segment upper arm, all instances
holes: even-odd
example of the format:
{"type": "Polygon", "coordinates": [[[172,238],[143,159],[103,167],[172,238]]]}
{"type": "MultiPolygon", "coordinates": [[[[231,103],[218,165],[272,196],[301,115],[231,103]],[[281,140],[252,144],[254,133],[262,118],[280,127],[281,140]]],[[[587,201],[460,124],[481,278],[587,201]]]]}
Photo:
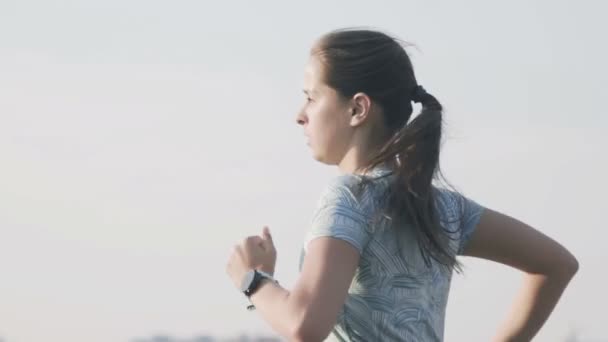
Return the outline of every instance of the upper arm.
{"type": "Polygon", "coordinates": [[[554,240],[526,224],[507,215],[489,209],[485,209],[476,227],[472,233],[463,251],[463,255],[477,257],[494,261],[508,265],[529,273],[540,273],[544,274],[564,272],[570,274],[578,269],[578,262],[567,249],[554,240]]]}
{"type": "Polygon", "coordinates": [[[360,258],[371,237],[368,227],[368,219],[361,209],[357,200],[349,186],[350,178],[340,177],[327,190],[322,196],[316,212],[313,216],[311,228],[306,237],[305,246],[306,253],[303,261],[299,279],[290,295],[292,302],[298,310],[296,322],[299,333],[304,335],[306,340],[315,340],[325,338],[336,323],[339,312],[345,302],[349,288],[359,263],[360,258]]]}
{"type": "Polygon", "coordinates": [[[321,340],[327,336],[336,323],[339,312],[346,299],[348,290],[358,265],[360,257],[358,250],[351,243],[332,237],[320,237],[310,241],[299,278],[291,293],[295,306],[301,308],[299,313],[300,317],[297,317],[299,333],[309,337],[304,340],[321,340]]]}

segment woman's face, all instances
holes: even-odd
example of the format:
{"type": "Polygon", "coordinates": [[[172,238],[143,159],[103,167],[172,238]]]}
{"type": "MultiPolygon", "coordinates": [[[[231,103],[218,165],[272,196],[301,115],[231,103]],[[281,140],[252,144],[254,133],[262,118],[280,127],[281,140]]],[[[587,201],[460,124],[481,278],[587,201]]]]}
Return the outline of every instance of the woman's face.
{"type": "Polygon", "coordinates": [[[304,133],[308,138],[308,143],[315,159],[326,164],[333,165],[339,164],[348,149],[352,135],[352,128],[349,123],[351,119],[351,108],[349,101],[338,94],[335,90],[323,82],[323,67],[317,57],[311,56],[305,68],[304,83],[305,103],[296,119],[298,124],[303,125],[304,133]]]}

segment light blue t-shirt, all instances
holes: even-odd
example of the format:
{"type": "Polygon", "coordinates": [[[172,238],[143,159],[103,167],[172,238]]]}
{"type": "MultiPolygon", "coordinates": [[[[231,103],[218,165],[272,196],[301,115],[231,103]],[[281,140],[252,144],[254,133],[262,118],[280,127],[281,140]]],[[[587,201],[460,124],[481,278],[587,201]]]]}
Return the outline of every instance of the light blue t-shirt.
{"type": "MultiPolygon", "coordinates": [[[[425,265],[414,236],[402,227],[395,227],[388,216],[376,215],[380,209],[379,199],[387,185],[390,177],[375,181],[359,194],[355,190],[361,176],[346,174],[334,178],[320,198],[302,249],[299,266],[301,270],[308,243],[316,237],[329,236],[346,241],[354,246],[360,253],[360,261],[349,289],[346,301],[339,313],[337,323],[325,341],[421,341],[428,342],[443,341],[445,312],[452,273],[434,264],[430,268],[425,265]],[[402,232],[398,235],[394,232],[398,229],[402,232]]],[[[467,198],[449,190],[436,188],[439,192],[436,201],[439,216],[443,226],[454,233],[450,246],[454,253],[462,252],[482,213],[483,207],[467,198]]],[[[383,168],[374,169],[370,176],[377,176],[388,170],[383,168]]]]}

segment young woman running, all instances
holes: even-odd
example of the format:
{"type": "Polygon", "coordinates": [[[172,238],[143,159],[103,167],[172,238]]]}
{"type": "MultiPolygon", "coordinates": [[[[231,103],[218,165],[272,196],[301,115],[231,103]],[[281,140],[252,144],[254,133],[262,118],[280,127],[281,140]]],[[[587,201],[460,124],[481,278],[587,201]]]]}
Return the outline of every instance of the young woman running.
{"type": "Polygon", "coordinates": [[[227,272],[234,283],[251,301],[252,305],[278,334],[291,341],[443,341],[445,312],[452,273],[461,269],[456,255],[479,257],[508,265],[522,271],[525,276],[519,295],[494,341],[531,341],[549,316],[578,267],[577,259],[557,242],[516,219],[487,208],[455,191],[437,186],[433,181],[439,178],[439,159],[442,125],[442,105],[416,79],[410,58],[398,40],[378,31],[347,29],[327,33],[313,45],[305,74],[306,102],[295,119],[307,136],[314,159],[325,164],[338,166],[340,174],[332,180],[321,196],[302,250],[299,277],[292,289],[284,289],[273,277],[277,253],[267,226],[260,236],[250,236],[235,246],[227,265],[227,272]],[[421,104],[421,113],[412,117],[412,102],[421,104]]]}

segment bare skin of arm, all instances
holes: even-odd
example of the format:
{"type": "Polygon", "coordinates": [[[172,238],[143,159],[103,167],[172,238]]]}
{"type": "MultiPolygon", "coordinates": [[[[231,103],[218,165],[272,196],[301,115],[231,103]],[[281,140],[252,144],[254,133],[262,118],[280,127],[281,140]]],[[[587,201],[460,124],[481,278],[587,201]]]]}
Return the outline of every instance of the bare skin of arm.
{"type": "Polygon", "coordinates": [[[260,287],[250,298],[263,318],[278,332],[283,336],[294,342],[304,341],[309,342],[322,341],[327,337],[336,323],[339,311],[344,304],[360,258],[359,252],[347,242],[329,237],[319,237],[310,242],[300,275],[291,291],[287,291],[276,284],[269,282],[263,283],[260,287]]]}
{"type": "Polygon", "coordinates": [[[524,272],[523,283],[510,312],[493,341],[498,342],[516,342],[531,341],[543,325],[555,307],[567,285],[578,270],[578,261],[569,251],[557,242],[521,221],[493,210],[486,209],[483,214],[462,255],[481,258],[501,263],[515,268],[524,272]]]}

